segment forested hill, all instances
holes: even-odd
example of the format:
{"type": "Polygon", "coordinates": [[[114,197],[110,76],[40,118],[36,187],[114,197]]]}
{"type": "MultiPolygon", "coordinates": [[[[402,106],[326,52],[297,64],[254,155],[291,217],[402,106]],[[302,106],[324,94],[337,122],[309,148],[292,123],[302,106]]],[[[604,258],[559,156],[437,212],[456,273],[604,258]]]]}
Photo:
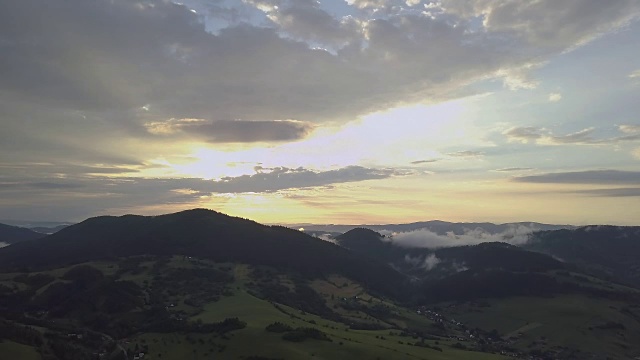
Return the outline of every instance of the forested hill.
{"type": "Polygon", "coordinates": [[[336,245],[307,235],[299,231],[277,226],[265,226],[252,221],[204,209],[195,209],[172,214],[157,216],[145,216],[127,215],[118,217],[108,216],[91,218],[39,240],[21,243],[0,249],[0,268],[46,268],[89,261],[147,254],[154,255],[181,255],[196,256],[222,262],[227,261],[271,266],[295,271],[305,276],[313,277],[333,273],[343,274],[381,292],[392,293],[403,284],[405,277],[388,266],[358,255],[336,245]]]}
{"type": "Polygon", "coordinates": [[[45,235],[26,228],[8,225],[0,223],[0,243],[12,244],[26,240],[31,240],[41,238],[45,236],[45,235]]]}
{"type": "Polygon", "coordinates": [[[439,248],[415,248],[403,247],[373,230],[362,228],[357,228],[336,237],[336,241],[342,246],[368,257],[392,264],[399,269],[414,269],[418,266],[429,272],[445,265],[450,267],[454,264],[465,265],[462,267],[476,270],[497,269],[505,269],[511,271],[542,271],[563,268],[563,263],[547,255],[523,249],[519,247],[499,242],[489,242],[476,245],[439,248]],[[427,269],[424,262],[427,257],[432,257],[437,262],[427,269]]]}
{"type": "Polygon", "coordinates": [[[578,264],[590,271],[613,280],[640,287],[640,227],[601,226],[587,226],[572,230],[563,230],[539,232],[534,234],[525,248],[545,253],[561,259],[564,261],[578,264]]]}

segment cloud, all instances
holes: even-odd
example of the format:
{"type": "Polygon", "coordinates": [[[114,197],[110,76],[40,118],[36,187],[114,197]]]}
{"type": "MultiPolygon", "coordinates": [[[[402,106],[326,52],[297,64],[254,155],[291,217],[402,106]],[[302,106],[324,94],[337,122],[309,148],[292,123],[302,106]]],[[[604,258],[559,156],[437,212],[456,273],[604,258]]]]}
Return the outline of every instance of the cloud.
{"type": "Polygon", "coordinates": [[[484,153],[479,151],[460,151],[456,152],[448,153],[447,155],[452,157],[467,158],[474,158],[481,157],[485,154],[484,153]]]}
{"type": "Polygon", "coordinates": [[[257,121],[243,121],[239,120],[229,121],[209,121],[202,119],[169,119],[171,120],[160,122],[149,122],[144,125],[150,133],[156,135],[165,135],[185,134],[214,143],[241,142],[268,142],[289,141],[301,139],[307,136],[313,130],[313,125],[299,121],[289,120],[257,121]]]}
{"type": "Polygon", "coordinates": [[[266,168],[256,167],[256,174],[209,180],[197,178],[145,178],[114,176],[75,176],[56,179],[49,179],[6,177],[0,179],[0,217],[29,216],[19,213],[22,209],[26,212],[56,209],[56,215],[66,214],[70,217],[83,218],[92,214],[102,213],[109,209],[115,210],[135,208],[154,205],[165,207],[182,204],[189,205],[217,194],[268,193],[284,190],[330,186],[337,184],[379,179],[407,175],[408,172],[398,169],[379,169],[356,166],[349,166],[333,170],[318,171],[302,168],[266,168]]]}
{"type": "Polygon", "coordinates": [[[630,75],[629,73],[629,78],[634,79],[639,79],[640,77],[640,70],[635,70],[637,71],[633,71],[630,75]]]}
{"type": "Polygon", "coordinates": [[[640,160],[640,147],[637,148],[632,151],[632,154],[635,158],[640,160]]]}
{"type": "Polygon", "coordinates": [[[514,0],[485,0],[477,1],[455,0],[441,0],[441,5],[447,12],[457,14],[464,17],[472,16],[483,19],[483,28],[493,32],[499,31],[513,33],[520,39],[530,44],[548,47],[557,47],[567,43],[582,44],[598,36],[612,27],[622,26],[637,16],[633,0],[616,1],[614,7],[597,0],[567,0],[563,1],[549,0],[542,0],[533,2],[514,0]]]}
{"type": "Polygon", "coordinates": [[[68,182],[62,181],[57,181],[51,180],[53,181],[23,182],[25,181],[5,182],[0,182],[0,191],[3,189],[36,189],[45,190],[68,189],[76,189],[84,187],[79,183],[68,182]]]}
{"type": "Polygon", "coordinates": [[[635,185],[640,184],[640,172],[636,171],[602,170],[591,170],[587,171],[549,173],[537,175],[514,177],[512,181],[524,183],[539,183],[562,184],[624,184],[635,185]]]}
{"type": "Polygon", "coordinates": [[[407,254],[403,260],[408,263],[415,267],[425,269],[423,270],[429,271],[433,269],[439,265],[443,261],[434,254],[430,254],[423,258],[419,257],[412,257],[407,254]]]}
{"type": "Polygon", "coordinates": [[[430,163],[434,163],[441,160],[442,159],[427,159],[425,160],[421,160],[413,161],[410,163],[416,165],[421,164],[430,163]]]}
{"type": "Polygon", "coordinates": [[[67,189],[85,189],[98,192],[109,189],[104,193],[116,193],[135,189],[144,191],[147,186],[150,190],[160,186],[166,191],[174,191],[182,195],[197,196],[214,193],[228,193],[271,192],[281,190],[325,186],[342,183],[379,179],[407,175],[408,172],[396,169],[375,169],[358,166],[350,166],[333,170],[318,171],[302,168],[289,168],[285,167],[265,168],[257,165],[255,174],[230,177],[225,177],[215,180],[208,180],[196,178],[167,178],[103,177],[81,177],[57,179],[42,181],[30,181],[26,179],[7,180],[0,182],[0,190],[25,189],[40,189],[44,190],[67,189]]]}
{"type": "Polygon", "coordinates": [[[406,1],[353,1],[350,16],[340,17],[329,13],[315,1],[268,0],[209,2],[195,0],[188,2],[199,9],[195,13],[186,5],[158,0],[135,2],[120,0],[20,0],[0,3],[0,84],[3,132],[0,136],[0,153],[11,154],[14,161],[31,161],[53,156],[74,162],[105,163],[119,157],[138,162],[159,152],[183,136],[205,143],[297,141],[312,131],[311,123],[344,122],[398,105],[455,98],[470,93],[467,85],[490,78],[525,78],[536,66],[552,56],[620,26],[639,15],[640,7],[636,1],[619,1],[612,4],[567,2],[559,12],[554,1],[539,1],[533,6],[510,1],[434,2],[425,10],[423,6],[407,9],[406,1]],[[185,124],[184,119],[206,119],[202,122],[185,124]],[[384,13],[374,13],[362,9],[384,8],[384,13]],[[157,136],[161,131],[172,132],[172,136],[157,136]]]}
{"type": "Polygon", "coordinates": [[[539,81],[531,77],[531,71],[542,66],[542,63],[528,63],[518,67],[504,69],[500,69],[496,74],[497,76],[502,78],[504,86],[511,90],[529,90],[534,89],[539,85],[539,81]]]}
{"type": "Polygon", "coordinates": [[[514,127],[504,131],[503,134],[507,137],[509,141],[516,141],[526,143],[539,139],[543,136],[540,133],[541,129],[534,127],[514,127]]]}
{"type": "Polygon", "coordinates": [[[557,102],[561,100],[562,98],[562,94],[558,93],[550,93],[549,96],[549,101],[552,102],[557,102]]]}
{"type": "MultiPolygon", "coordinates": [[[[192,0],[182,3],[163,0],[24,0],[0,2],[0,163],[12,165],[19,172],[11,175],[35,189],[62,183],[82,184],[82,196],[134,196],[118,189],[135,184],[167,192],[158,197],[160,201],[188,201],[199,195],[173,192],[200,186],[198,180],[175,188],[176,182],[134,178],[154,159],[176,157],[204,148],[223,149],[257,147],[262,142],[298,141],[325,124],[338,125],[398,106],[437,102],[463,97],[478,91],[478,83],[497,78],[519,88],[536,85],[535,70],[555,56],[622,27],[640,15],[640,4],[635,0],[607,2],[593,0],[539,1],[490,0],[429,2],[426,7],[413,0],[354,0],[342,6],[341,16],[330,12],[327,6],[311,0],[192,0]],[[18,165],[35,162],[59,163],[64,158],[65,168],[38,166],[17,169],[18,165]],[[97,183],[107,177],[120,178],[104,186],[97,183]]],[[[274,171],[292,186],[328,183],[331,177],[348,177],[345,172],[332,173],[282,168],[274,171]]],[[[228,184],[217,184],[218,188],[240,186],[261,190],[274,188],[273,179],[263,174],[252,178],[228,179],[228,184]]],[[[352,179],[392,176],[377,168],[354,174],[352,179]]],[[[77,192],[79,188],[58,188],[52,196],[77,192]]],[[[480,152],[458,152],[449,156],[478,157],[480,152]]],[[[21,205],[15,199],[0,199],[4,207],[21,205]]],[[[95,207],[87,200],[77,211],[95,207]]]]}
{"type": "Polygon", "coordinates": [[[511,167],[507,168],[503,168],[494,170],[494,171],[499,172],[507,172],[526,171],[531,170],[534,168],[522,167],[511,167]]]}
{"type": "Polygon", "coordinates": [[[569,134],[565,135],[551,136],[541,137],[537,142],[556,145],[569,144],[594,144],[598,142],[591,136],[595,128],[587,128],[574,133],[569,134]]]}
{"type": "Polygon", "coordinates": [[[475,245],[486,242],[506,242],[515,245],[520,245],[527,242],[531,233],[539,229],[521,225],[513,226],[501,233],[490,233],[480,228],[474,229],[466,229],[463,234],[456,234],[450,231],[444,235],[438,234],[428,229],[421,229],[409,232],[394,233],[391,237],[384,239],[396,245],[409,248],[441,248],[471,245],[475,245]]]}
{"type": "Polygon", "coordinates": [[[407,173],[400,170],[390,169],[372,169],[359,166],[350,166],[340,169],[324,171],[313,171],[308,169],[300,168],[293,169],[284,167],[280,167],[267,169],[259,167],[256,168],[258,172],[252,175],[244,175],[236,177],[225,177],[215,182],[213,187],[216,192],[264,192],[281,190],[285,189],[324,186],[339,183],[355,182],[359,181],[388,178],[394,176],[406,175],[407,173]]]}
{"type": "Polygon", "coordinates": [[[575,193],[592,196],[601,197],[640,197],[640,188],[611,188],[609,189],[601,189],[579,190],[572,193],[575,193]]]}
{"type": "Polygon", "coordinates": [[[626,133],[633,134],[640,133],[640,125],[633,125],[627,124],[625,125],[619,125],[618,127],[621,132],[626,133]]]}
{"type": "Polygon", "coordinates": [[[213,33],[207,32],[207,26],[217,27],[215,11],[199,15],[184,5],[163,1],[133,2],[121,0],[110,1],[54,0],[43,7],[44,0],[3,2],[0,33],[4,34],[2,68],[13,70],[1,76],[0,87],[11,95],[57,107],[86,110],[131,109],[149,104],[154,113],[164,118],[251,119],[294,119],[304,121],[334,120],[385,109],[390,105],[449,95],[470,82],[522,69],[525,74],[533,63],[624,25],[639,14],[640,6],[633,0],[622,0],[615,3],[569,1],[560,8],[555,1],[540,1],[532,5],[511,1],[475,1],[464,5],[459,1],[446,1],[429,16],[419,11],[402,11],[403,1],[353,1],[354,8],[384,7],[390,10],[384,18],[356,12],[350,17],[339,18],[328,13],[314,1],[233,1],[227,10],[246,11],[250,8],[261,8],[269,27],[258,21],[224,27],[213,33]],[[482,31],[472,28],[471,21],[483,17],[482,31]],[[318,44],[327,44],[332,52],[315,49],[318,44]]]}
{"type": "Polygon", "coordinates": [[[276,7],[265,8],[267,14],[267,18],[273,22],[276,26],[290,35],[298,39],[308,41],[339,48],[353,41],[359,37],[359,28],[362,26],[352,17],[345,17],[341,19],[336,18],[320,8],[320,3],[316,1],[308,1],[291,1],[276,7]]]}
{"type": "Polygon", "coordinates": [[[335,238],[331,234],[325,233],[314,233],[311,235],[322,240],[336,244],[338,244],[335,238]]]}
{"type": "Polygon", "coordinates": [[[627,134],[614,137],[604,138],[597,138],[594,136],[595,128],[588,128],[572,133],[564,135],[555,135],[549,130],[543,128],[529,127],[515,127],[505,130],[502,134],[507,137],[509,142],[534,143],[541,145],[613,145],[625,142],[640,141],[640,133],[635,130],[635,126],[631,125],[621,125],[618,130],[627,134]]]}

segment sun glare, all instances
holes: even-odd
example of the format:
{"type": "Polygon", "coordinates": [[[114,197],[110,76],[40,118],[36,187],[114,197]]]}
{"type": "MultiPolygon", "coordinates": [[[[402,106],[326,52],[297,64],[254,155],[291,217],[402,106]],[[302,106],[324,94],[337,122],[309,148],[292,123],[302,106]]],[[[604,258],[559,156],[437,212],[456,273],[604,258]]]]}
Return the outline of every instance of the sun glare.
{"type": "Polygon", "coordinates": [[[474,117],[468,99],[464,99],[433,105],[415,105],[399,107],[382,112],[372,113],[342,127],[320,126],[311,137],[298,142],[282,144],[268,147],[257,143],[255,147],[236,149],[219,149],[212,147],[199,147],[186,157],[194,160],[184,163],[171,165],[172,170],[181,176],[214,179],[252,174],[256,172],[256,166],[267,168],[279,166],[294,168],[303,167],[315,170],[333,169],[353,165],[380,166],[388,166],[411,162],[417,160],[441,157],[442,153],[438,149],[444,147],[481,145],[480,132],[476,130],[473,124],[474,117]]]}

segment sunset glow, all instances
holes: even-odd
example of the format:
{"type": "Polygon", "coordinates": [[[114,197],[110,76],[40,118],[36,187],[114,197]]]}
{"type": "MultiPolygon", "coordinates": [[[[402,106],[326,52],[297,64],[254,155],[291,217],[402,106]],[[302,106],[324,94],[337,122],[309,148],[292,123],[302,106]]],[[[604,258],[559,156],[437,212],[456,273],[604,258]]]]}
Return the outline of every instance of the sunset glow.
{"type": "Polygon", "coordinates": [[[627,1],[586,5],[569,0],[561,16],[549,16],[554,1],[512,2],[520,10],[505,14],[501,2],[417,1],[225,1],[211,8],[208,1],[151,1],[149,6],[122,1],[99,1],[73,6],[74,0],[52,11],[31,0],[4,5],[3,12],[25,21],[0,21],[0,34],[14,34],[16,39],[0,37],[0,47],[12,47],[2,65],[8,75],[1,78],[0,219],[41,219],[71,222],[99,214],[155,214],[195,207],[205,207],[264,222],[277,223],[329,222],[344,223],[406,222],[430,219],[503,222],[524,220],[574,224],[597,223],[636,224],[640,216],[640,114],[638,72],[640,53],[640,3],[627,1]],[[40,8],[46,23],[36,28],[28,3],[40,8]],[[67,22],[66,17],[100,19],[94,23],[67,22]],[[100,35],[107,29],[119,29],[108,41],[100,35]]]}

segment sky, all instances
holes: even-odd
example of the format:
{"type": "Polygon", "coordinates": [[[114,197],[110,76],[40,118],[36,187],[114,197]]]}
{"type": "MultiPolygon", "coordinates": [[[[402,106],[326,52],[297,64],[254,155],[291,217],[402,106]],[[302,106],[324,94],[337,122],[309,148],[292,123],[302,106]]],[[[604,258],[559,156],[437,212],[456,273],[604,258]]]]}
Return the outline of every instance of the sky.
{"type": "Polygon", "coordinates": [[[266,223],[402,223],[425,220],[513,222],[532,221],[561,224],[640,224],[640,1],[634,0],[345,0],[182,0],[178,2],[155,0],[19,0],[0,3],[0,220],[78,221],[96,215],[161,214],[200,206],[266,223]]]}

